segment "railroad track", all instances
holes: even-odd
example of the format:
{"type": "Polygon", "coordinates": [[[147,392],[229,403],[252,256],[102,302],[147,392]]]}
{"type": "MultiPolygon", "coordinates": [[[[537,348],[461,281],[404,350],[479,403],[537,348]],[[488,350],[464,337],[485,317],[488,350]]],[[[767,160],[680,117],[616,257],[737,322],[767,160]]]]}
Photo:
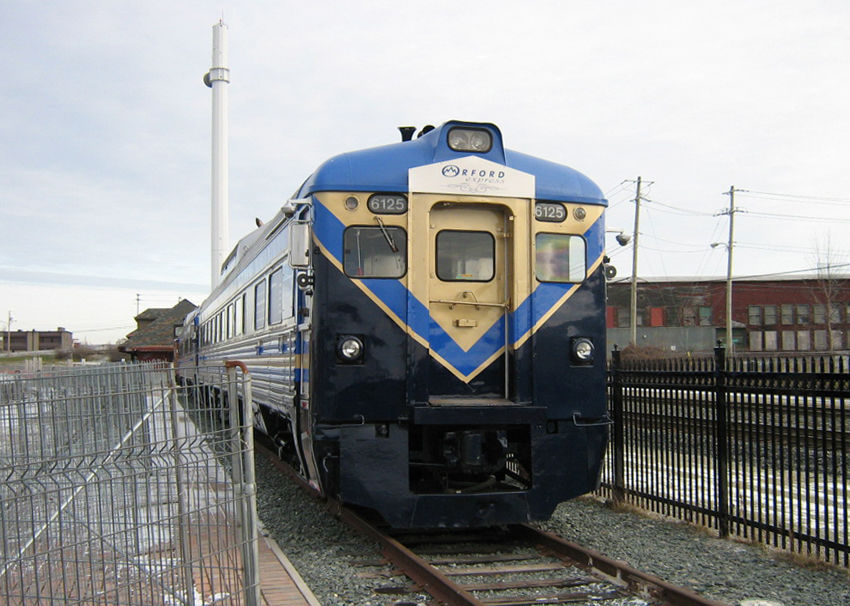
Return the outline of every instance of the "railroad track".
{"type": "Polygon", "coordinates": [[[382,590],[387,593],[409,594],[418,590],[427,592],[440,603],[452,606],[518,606],[548,604],[638,604],[629,598],[638,598],[651,605],[690,606],[724,606],[718,602],[706,599],[687,589],[674,586],[656,577],[636,570],[625,564],[525,524],[471,531],[407,532],[389,533],[349,509],[341,508],[338,513],[344,521],[380,544],[384,557],[413,581],[414,585],[388,585],[382,590]]]}
{"type": "MultiPolygon", "coordinates": [[[[394,566],[380,592],[386,598],[423,592],[432,596],[437,603],[449,606],[513,606],[555,604],[617,604],[664,606],[725,606],[721,603],[703,598],[691,590],[675,586],[652,575],[641,572],[621,562],[526,524],[476,530],[392,531],[335,501],[328,500],[325,504],[331,512],[358,532],[378,543],[384,558],[394,566]],[[410,581],[397,581],[403,574],[410,581]]],[[[264,440],[260,439],[255,448],[307,490],[314,494],[284,461],[279,459],[264,440]]]]}

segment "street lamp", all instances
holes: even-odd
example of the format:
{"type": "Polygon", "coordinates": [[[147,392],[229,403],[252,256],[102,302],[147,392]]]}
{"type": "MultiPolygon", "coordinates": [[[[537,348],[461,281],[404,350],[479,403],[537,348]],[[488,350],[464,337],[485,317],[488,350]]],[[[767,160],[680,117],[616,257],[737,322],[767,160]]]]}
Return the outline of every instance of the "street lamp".
{"type": "MultiPolygon", "coordinates": [[[[625,246],[631,241],[631,236],[627,234],[621,229],[605,229],[606,233],[616,233],[615,239],[620,246],[625,246]]],[[[617,272],[615,267],[609,264],[611,259],[606,255],[603,259],[606,279],[610,280],[616,277],[617,272]]]]}
{"type": "Polygon", "coordinates": [[[624,246],[628,245],[631,240],[631,235],[626,233],[621,229],[606,229],[606,233],[617,233],[615,239],[620,246],[624,246]]]}

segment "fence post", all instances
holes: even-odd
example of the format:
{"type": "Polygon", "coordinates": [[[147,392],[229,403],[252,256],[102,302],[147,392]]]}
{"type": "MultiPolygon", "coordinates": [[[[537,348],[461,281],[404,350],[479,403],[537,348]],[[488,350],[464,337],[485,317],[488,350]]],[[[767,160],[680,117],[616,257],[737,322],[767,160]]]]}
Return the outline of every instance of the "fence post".
{"type": "Polygon", "coordinates": [[[728,376],[726,368],[726,351],[724,347],[719,346],[714,349],[715,376],[716,430],[716,470],[718,527],[721,538],[729,537],[729,518],[728,477],[729,472],[728,449],[728,409],[727,396],[728,392],[727,381],[728,376]]]}
{"type": "Polygon", "coordinates": [[[624,462],[625,457],[624,436],[624,425],[623,394],[621,374],[621,353],[615,344],[612,354],[611,383],[611,402],[613,422],[613,463],[614,467],[613,500],[615,504],[623,501],[625,497],[624,462]]]}
{"type": "Polygon", "coordinates": [[[256,510],[256,491],[254,463],[253,422],[253,405],[251,387],[251,378],[245,365],[241,362],[225,361],[228,374],[228,395],[233,440],[234,482],[239,503],[242,532],[243,580],[246,606],[257,606],[261,605],[258,534],[256,510]],[[237,369],[241,370],[243,393],[240,399],[237,381],[237,369]]]}
{"type": "Polygon", "coordinates": [[[182,429],[185,422],[181,417],[180,412],[185,412],[179,402],[175,376],[176,370],[173,362],[167,370],[168,376],[168,408],[172,442],[171,446],[175,475],[175,484],[177,495],[177,531],[180,550],[180,571],[184,594],[183,603],[187,605],[193,603],[195,592],[194,576],[192,569],[192,555],[190,525],[190,517],[187,510],[189,506],[189,497],[186,492],[187,481],[185,476],[188,463],[183,452],[186,440],[185,433],[182,429]]]}

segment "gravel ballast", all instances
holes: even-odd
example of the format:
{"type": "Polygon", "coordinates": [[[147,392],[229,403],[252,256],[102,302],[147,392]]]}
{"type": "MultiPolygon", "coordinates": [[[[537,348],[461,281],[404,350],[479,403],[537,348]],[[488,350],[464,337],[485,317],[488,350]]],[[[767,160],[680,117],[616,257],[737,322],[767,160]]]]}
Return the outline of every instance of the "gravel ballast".
{"type": "MultiPolygon", "coordinates": [[[[715,538],[688,525],[626,512],[613,511],[598,500],[583,498],[560,505],[551,520],[540,524],[544,529],[680,586],[689,587],[703,596],[735,606],[747,600],[765,600],[785,606],[847,606],[850,602],[850,572],[832,567],[810,568],[801,566],[761,547],[715,538]]],[[[266,530],[278,543],[323,605],[370,605],[402,603],[425,603],[429,597],[423,594],[375,597],[375,590],[382,586],[406,584],[398,580],[364,575],[363,562],[378,562],[381,558],[377,544],[355,533],[327,511],[322,504],[308,495],[291,480],[283,475],[264,457],[257,455],[256,462],[258,511],[266,530]]],[[[374,564],[370,572],[388,572],[391,567],[374,564]]]]}

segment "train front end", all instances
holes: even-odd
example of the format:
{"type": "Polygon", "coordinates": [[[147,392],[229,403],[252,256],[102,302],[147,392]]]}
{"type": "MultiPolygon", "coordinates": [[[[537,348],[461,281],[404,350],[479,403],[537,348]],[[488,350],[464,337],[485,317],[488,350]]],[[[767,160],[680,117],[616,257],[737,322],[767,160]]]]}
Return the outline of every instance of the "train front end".
{"type": "Polygon", "coordinates": [[[302,188],[298,197],[309,202],[312,216],[311,349],[305,353],[301,404],[304,453],[324,490],[347,503],[376,510],[393,527],[470,527],[546,519],[559,502],[596,489],[608,433],[605,379],[604,197],[592,182],[572,169],[504,149],[500,131],[492,124],[449,122],[411,141],[339,156],[325,163],[302,188]]]}

